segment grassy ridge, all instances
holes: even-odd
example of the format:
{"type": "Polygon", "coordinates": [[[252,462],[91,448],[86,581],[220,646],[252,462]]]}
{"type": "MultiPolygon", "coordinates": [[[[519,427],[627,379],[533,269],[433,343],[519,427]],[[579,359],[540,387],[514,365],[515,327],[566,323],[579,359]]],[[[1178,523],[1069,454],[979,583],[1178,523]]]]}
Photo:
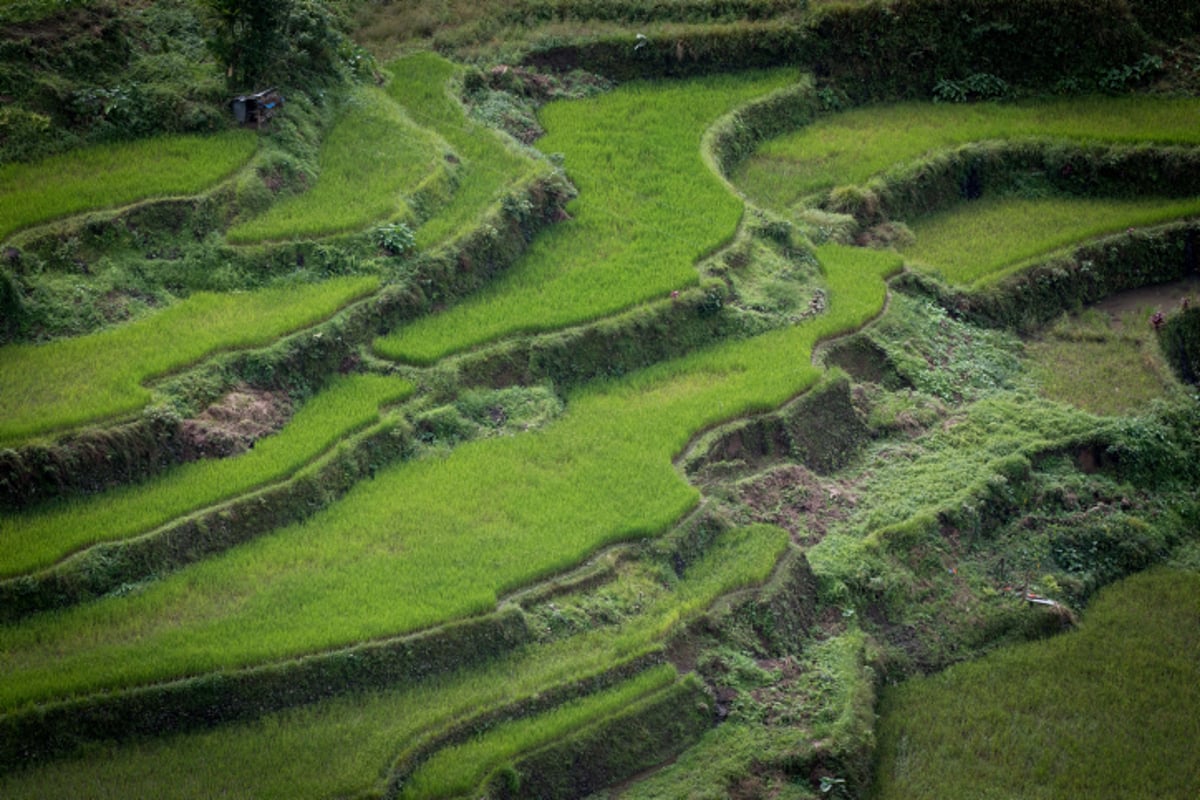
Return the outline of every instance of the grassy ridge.
{"type": "Polygon", "coordinates": [[[399,796],[405,800],[452,798],[470,795],[478,790],[493,772],[518,755],[557,741],[585,725],[612,714],[673,683],[679,675],[673,665],[661,665],[615,687],[563,705],[545,714],[504,724],[469,742],[441,750],[415,773],[399,796]]]}
{"type": "Polygon", "coordinates": [[[704,130],[718,117],[752,97],[786,85],[796,78],[788,70],[756,75],[719,76],[678,84],[634,83],[595,98],[551,104],[543,109],[542,120],[548,133],[537,145],[546,153],[564,152],[566,170],[581,192],[569,208],[572,218],[537,238],[521,261],[484,291],[444,313],[421,320],[375,342],[376,349],[383,357],[428,364],[447,354],[513,333],[543,331],[604,316],[697,282],[694,261],[732,236],[743,206],[703,161],[700,144],[704,130]]]}
{"type": "Polygon", "coordinates": [[[180,516],[287,477],[353,431],[379,418],[379,407],[411,393],[411,385],[398,379],[363,375],[342,378],[304,405],[282,432],[260,440],[252,450],[228,459],[207,459],[184,465],[146,483],[123,487],[100,496],[74,499],[29,513],[0,517],[0,577],[7,577],[44,567],[82,548],[103,541],[115,541],[150,530],[180,516]]]}
{"type": "Polygon", "coordinates": [[[927,678],[913,679],[885,694],[879,730],[881,763],[874,798],[990,797],[1061,798],[1195,797],[1200,791],[1195,745],[1200,738],[1200,723],[1193,712],[1200,704],[1200,574],[1159,571],[1138,575],[1104,591],[1089,610],[1079,630],[1051,640],[1013,647],[927,678]]]}
{"type": "Polygon", "coordinates": [[[379,283],[375,277],[337,278],[318,285],[281,286],[239,294],[197,293],[167,309],[124,326],[73,339],[59,340],[43,345],[11,345],[0,348],[0,368],[4,375],[4,390],[0,395],[0,447],[26,438],[137,411],[147,403],[151,393],[142,385],[145,381],[187,366],[215,352],[263,345],[326,318],[351,301],[374,291],[379,283]]]}
{"type": "Polygon", "coordinates": [[[0,166],[0,240],[21,228],[89,210],[119,207],[145,198],[197,194],[231,174],[248,161],[258,145],[255,134],[247,130],[234,130],[207,136],[189,135],[163,136],[137,141],[90,146],[32,163],[13,163],[0,166]]]}
{"type": "Polygon", "coordinates": [[[323,236],[362,229],[374,222],[405,217],[412,213],[404,197],[441,164],[446,146],[434,134],[413,122],[382,90],[363,86],[347,102],[347,107],[322,144],[319,160],[320,170],[316,183],[308,192],[276,203],[262,215],[229,229],[228,241],[238,243],[323,236]]]}
{"type": "Polygon", "coordinates": [[[442,136],[464,162],[464,167],[458,174],[459,181],[449,202],[415,231],[417,247],[427,248],[453,237],[467,229],[491,204],[497,202],[505,188],[544,167],[505,144],[495,132],[467,119],[462,108],[449,94],[450,82],[462,70],[458,66],[432,53],[418,53],[392,62],[388,68],[392,78],[386,89],[390,97],[405,108],[411,118],[442,136]]]}
{"type": "Polygon", "coordinates": [[[826,117],[801,130],[767,142],[739,168],[735,182],[750,197],[768,208],[788,209],[802,199],[841,185],[857,185],[898,165],[909,163],[929,152],[983,140],[1048,137],[1115,143],[1200,144],[1200,130],[1195,123],[1200,107],[1198,99],[1133,96],[1052,99],[1033,103],[959,105],[955,104],[907,103],[865,107],[826,117]]]}
{"type": "Polygon", "coordinates": [[[170,576],[136,596],[109,599],[0,632],[0,666],[10,678],[0,689],[0,707],[10,708],[34,699],[108,686],[129,684],[265,660],[413,630],[492,609],[498,595],[573,565],[603,545],[660,532],[696,502],[696,491],[680,478],[670,462],[695,432],[723,420],[774,407],[811,386],[821,373],[810,361],[814,342],[862,324],[881,310],[886,292],[882,277],[899,268],[896,255],[833,246],[820,251],[830,295],[828,312],[797,327],[718,347],[577,393],[558,422],[525,436],[469,442],[444,459],[429,459],[391,467],[312,519],[170,576]]]}
{"type": "Polygon", "coordinates": [[[1131,200],[1061,197],[1036,199],[991,197],[912,221],[916,242],[901,249],[902,253],[922,268],[933,270],[952,284],[978,289],[1020,269],[1034,259],[1078,242],[1135,227],[1154,225],[1200,213],[1200,199],[1184,201],[1150,198],[1131,200]]]}
{"type": "Polygon", "coordinates": [[[612,665],[644,654],[672,624],[692,618],[724,593],[767,580],[788,540],[785,531],[758,526],[723,533],[703,558],[690,567],[682,579],[667,587],[657,573],[631,577],[627,591],[637,595],[643,611],[621,627],[604,627],[511,655],[478,669],[436,677],[413,688],[345,697],[268,716],[258,721],[151,742],[102,747],[89,757],[51,762],[28,771],[0,777],[0,793],[7,798],[62,796],[85,798],[123,798],[134,796],[183,799],[218,794],[259,798],[321,798],[366,794],[376,788],[382,767],[395,759],[397,752],[458,721],[608,669],[612,665]]]}

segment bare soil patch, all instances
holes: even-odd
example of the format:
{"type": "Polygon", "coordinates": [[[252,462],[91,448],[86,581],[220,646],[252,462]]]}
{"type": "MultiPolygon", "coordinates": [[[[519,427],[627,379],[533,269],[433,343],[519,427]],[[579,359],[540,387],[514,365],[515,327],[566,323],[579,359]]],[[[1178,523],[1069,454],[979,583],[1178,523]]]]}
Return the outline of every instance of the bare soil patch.
{"type": "Polygon", "coordinates": [[[823,479],[802,465],[786,464],[768,470],[739,484],[739,500],[749,510],[754,521],[775,524],[787,530],[798,544],[813,545],[823,538],[830,523],[834,521],[844,521],[858,499],[847,482],[823,479]]]}
{"type": "Polygon", "coordinates": [[[188,460],[236,455],[253,447],[257,440],[279,430],[291,418],[293,411],[292,402],[286,393],[241,387],[231,392],[197,416],[183,422],[183,436],[188,460]]]}

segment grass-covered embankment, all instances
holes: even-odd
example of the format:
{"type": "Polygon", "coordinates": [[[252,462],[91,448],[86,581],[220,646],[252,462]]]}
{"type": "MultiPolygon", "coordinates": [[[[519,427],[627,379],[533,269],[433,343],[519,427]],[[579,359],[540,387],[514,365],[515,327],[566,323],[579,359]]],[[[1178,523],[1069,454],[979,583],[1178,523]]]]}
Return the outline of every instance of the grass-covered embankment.
{"type": "Polygon", "coordinates": [[[406,381],[376,376],[354,376],[341,379],[306,403],[281,432],[258,441],[253,449],[232,458],[208,459],[186,464],[147,482],[120,488],[98,496],[71,499],[24,513],[0,517],[0,537],[4,553],[0,560],[0,577],[9,577],[45,567],[82,548],[103,541],[114,541],[146,532],[190,512],[214,504],[275,481],[282,480],[357,429],[379,418],[379,406],[400,400],[413,389],[406,381]]]}
{"type": "Polygon", "coordinates": [[[0,349],[0,364],[5,374],[5,391],[0,397],[0,444],[8,445],[37,435],[51,433],[136,412],[149,401],[151,394],[144,382],[188,366],[216,352],[266,345],[285,335],[325,319],[350,302],[371,293],[380,285],[376,277],[335,278],[321,284],[285,285],[239,294],[197,293],[171,307],[127,325],[73,339],[62,340],[43,345],[11,345],[0,349]]]}
{"type": "Polygon", "coordinates": [[[752,98],[795,82],[797,76],[788,70],[765,74],[709,77],[675,85],[639,83],[593,98],[547,105],[540,114],[548,133],[537,145],[545,153],[563,152],[565,169],[580,191],[580,197],[568,207],[571,217],[534,241],[521,261],[482,292],[447,311],[409,325],[377,341],[375,348],[384,357],[424,364],[463,349],[511,334],[543,331],[596,319],[698,282],[695,260],[731,238],[742,214],[742,204],[705,163],[700,150],[703,133],[718,117],[752,98]]]}
{"type": "Polygon", "coordinates": [[[129,142],[95,145],[30,163],[0,164],[0,240],[19,229],[85,211],[114,208],[149,198],[199,194],[248,163],[258,144],[255,134],[245,129],[205,136],[193,135],[162,136],[129,142]]]}
{"type": "Polygon", "coordinates": [[[673,666],[663,665],[650,670],[620,686],[573,701],[540,716],[506,723],[471,741],[443,749],[421,766],[404,785],[400,797],[409,800],[459,797],[477,794],[489,777],[519,754],[544,747],[557,742],[599,717],[608,716],[668,686],[677,679],[678,673],[673,666]]]}
{"type": "Polygon", "coordinates": [[[735,182],[750,198],[766,207],[785,211],[803,200],[820,199],[834,187],[862,184],[937,151],[985,140],[1011,140],[1036,137],[1119,144],[1200,145],[1200,133],[1194,123],[1200,104],[1195,98],[1150,96],[1102,97],[1098,96],[1030,102],[962,104],[907,103],[867,106],[823,117],[805,128],[764,143],[735,173],[735,182]]]}
{"type": "Polygon", "coordinates": [[[738,416],[775,407],[814,384],[821,372],[809,362],[816,341],[862,325],[884,307],[885,277],[900,266],[894,254],[833,247],[820,251],[830,298],[827,312],[800,325],[696,353],[613,382],[587,387],[572,395],[562,419],[526,436],[468,442],[444,459],[426,459],[389,468],[310,520],[168,577],[134,596],[108,599],[0,632],[4,668],[12,679],[0,691],[0,705],[9,708],[64,693],[135,684],[279,658],[418,629],[493,609],[498,595],[567,568],[606,544],[659,533],[696,502],[696,491],[683,482],[670,462],[698,430],[738,416]],[[464,503],[446,504],[446,497],[463,497],[464,503]]]}
{"type": "Polygon", "coordinates": [[[1195,748],[1200,732],[1195,710],[1200,704],[1200,577],[1196,573],[1160,571],[1135,576],[1104,591],[1091,606],[1077,631],[1046,641],[1013,647],[927,678],[917,678],[884,693],[879,730],[879,766],[874,798],[1021,796],[1027,798],[1093,797],[1104,798],[1195,796],[1200,790],[1195,748]]]}

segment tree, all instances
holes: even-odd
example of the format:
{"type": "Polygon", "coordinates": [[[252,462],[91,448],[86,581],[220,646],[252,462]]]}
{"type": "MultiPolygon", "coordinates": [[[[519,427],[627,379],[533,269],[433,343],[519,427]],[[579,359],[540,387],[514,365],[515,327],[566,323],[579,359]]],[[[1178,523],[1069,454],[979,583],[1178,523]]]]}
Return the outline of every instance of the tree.
{"type": "Polygon", "coordinates": [[[288,16],[293,0],[202,0],[214,17],[215,29],[208,43],[218,59],[225,65],[227,79],[231,88],[250,88],[267,76],[280,53],[287,45],[283,32],[284,23],[288,16]]]}

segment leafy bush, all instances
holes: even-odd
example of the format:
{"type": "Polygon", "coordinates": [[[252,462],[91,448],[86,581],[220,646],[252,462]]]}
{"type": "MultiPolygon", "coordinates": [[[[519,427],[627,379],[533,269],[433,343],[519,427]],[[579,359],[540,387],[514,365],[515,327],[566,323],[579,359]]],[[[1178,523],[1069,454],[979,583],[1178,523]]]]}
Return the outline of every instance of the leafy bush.
{"type": "Polygon", "coordinates": [[[932,95],[935,102],[965,103],[969,101],[999,99],[1004,97],[1011,91],[1008,83],[1003,79],[988,73],[975,73],[961,80],[941,79],[934,86],[932,95]]]}
{"type": "Polygon", "coordinates": [[[1159,331],[1159,343],[1168,362],[1181,380],[1193,384],[1200,383],[1200,308],[1187,308],[1179,313],[1170,315],[1159,331]]]}
{"type": "Polygon", "coordinates": [[[375,230],[374,237],[376,244],[390,255],[396,256],[406,254],[415,248],[416,238],[408,225],[401,222],[381,226],[375,230]]]}
{"type": "Polygon", "coordinates": [[[1147,38],[1122,0],[898,0],[884,3],[826,5],[817,10],[812,26],[815,39],[808,56],[817,71],[856,98],[911,97],[926,93],[944,79],[964,82],[956,88],[996,91],[1000,81],[1011,87],[1050,87],[1071,74],[1094,84],[1097,75],[1118,65],[1135,62],[1145,48],[1147,38]]]}

